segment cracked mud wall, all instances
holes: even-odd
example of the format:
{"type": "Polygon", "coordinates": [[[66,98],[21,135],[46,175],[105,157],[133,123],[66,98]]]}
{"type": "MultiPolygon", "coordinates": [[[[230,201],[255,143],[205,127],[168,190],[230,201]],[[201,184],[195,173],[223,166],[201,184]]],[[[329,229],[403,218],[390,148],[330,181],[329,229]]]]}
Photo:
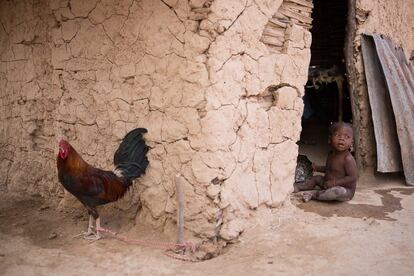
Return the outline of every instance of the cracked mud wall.
{"type": "Polygon", "coordinates": [[[283,51],[276,51],[261,41],[263,31],[271,18],[277,13],[282,1],[259,0],[211,1],[196,0],[88,1],[27,1],[1,1],[0,51],[1,55],[1,143],[0,186],[1,191],[39,194],[52,200],[59,199],[62,207],[75,204],[58,182],[55,168],[56,143],[62,137],[67,138],[87,162],[97,167],[112,169],[112,156],[120,140],[127,131],[135,127],[146,127],[149,131],[146,138],[152,148],[149,153],[150,165],[146,175],[138,180],[123,200],[108,207],[130,213],[136,222],[169,232],[174,230],[175,210],[174,177],[178,172],[184,176],[186,203],[185,215],[187,232],[202,239],[235,239],[244,229],[246,221],[260,208],[280,206],[292,189],[303,105],[301,99],[309,65],[311,37],[309,31],[291,22],[283,51]]]}
{"type": "Polygon", "coordinates": [[[356,31],[353,46],[354,53],[352,63],[354,67],[354,76],[355,82],[353,95],[354,115],[354,123],[359,130],[359,136],[357,141],[359,145],[358,149],[359,161],[362,168],[375,167],[376,163],[376,152],[374,134],[368,97],[368,93],[363,65],[362,55],[360,45],[361,34],[366,33],[373,33],[382,34],[391,38],[395,44],[403,47],[408,58],[414,49],[414,1],[398,0],[394,1],[378,0],[355,0],[356,8],[356,31]]]}
{"type": "Polygon", "coordinates": [[[54,125],[55,119],[53,114],[59,100],[59,96],[52,87],[52,79],[53,69],[50,62],[51,50],[48,31],[51,20],[47,3],[41,3],[34,4],[29,1],[0,1],[0,102],[0,119],[1,123],[0,136],[0,191],[25,191],[29,193],[56,194],[60,188],[56,185],[52,149],[51,143],[54,135],[54,125]]]}

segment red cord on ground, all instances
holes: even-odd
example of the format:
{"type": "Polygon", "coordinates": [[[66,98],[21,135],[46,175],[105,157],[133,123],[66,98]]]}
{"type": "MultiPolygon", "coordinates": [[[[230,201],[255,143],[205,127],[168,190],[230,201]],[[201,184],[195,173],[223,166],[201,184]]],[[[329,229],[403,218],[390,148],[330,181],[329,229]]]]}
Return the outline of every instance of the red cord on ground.
{"type": "Polygon", "coordinates": [[[174,250],[181,250],[190,249],[194,253],[196,249],[194,244],[192,242],[188,241],[182,244],[170,243],[165,242],[149,241],[133,239],[129,239],[126,237],[116,232],[109,229],[100,227],[97,231],[108,233],[115,237],[117,239],[126,243],[150,247],[160,249],[165,249],[164,254],[169,257],[172,258],[183,261],[194,262],[198,262],[198,260],[175,254],[170,252],[174,250]]]}

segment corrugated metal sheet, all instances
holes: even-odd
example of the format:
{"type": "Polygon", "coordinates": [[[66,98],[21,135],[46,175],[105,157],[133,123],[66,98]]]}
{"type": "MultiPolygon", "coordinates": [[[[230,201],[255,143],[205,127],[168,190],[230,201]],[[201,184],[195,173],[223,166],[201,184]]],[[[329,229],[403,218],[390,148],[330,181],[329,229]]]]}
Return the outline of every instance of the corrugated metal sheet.
{"type": "MultiPolygon", "coordinates": [[[[364,51],[368,54],[364,58],[364,63],[367,74],[367,80],[370,100],[373,113],[375,112],[380,117],[372,120],[378,124],[374,125],[377,142],[377,146],[382,143],[395,149],[395,145],[389,146],[394,142],[389,140],[397,140],[391,135],[383,133],[393,131],[393,124],[391,118],[387,104],[379,103],[381,101],[387,101],[387,97],[383,94],[381,98],[376,95],[377,89],[381,90],[385,83],[385,89],[388,93],[395,120],[396,131],[398,139],[405,178],[408,185],[414,185],[414,63],[407,61],[402,49],[396,47],[390,39],[375,35],[365,35],[362,41],[364,51]],[[388,126],[382,122],[378,125],[379,120],[387,116],[388,126]],[[381,69],[369,68],[379,64],[381,69]],[[377,62],[371,60],[376,54],[377,62]],[[384,112],[379,109],[385,108],[384,112]]],[[[396,158],[394,155],[384,156],[381,158],[396,158]]],[[[382,152],[388,154],[389,148],[382,152]]],[[[385,148],[381,144],[380,148],[385,148]]],[[[394,159],[394,163],[399,162],[394,159]]],[[[385,164],[388,162],[381,161],[385,164]]],[[[378,92],[381,94],[386,92],[378,92]]]]}
{"type": "Polygon", "coordinates": [[[363,56],[365,74],[368,88],[368,93],[372,114],[377,153],[377,170],[381,172],[393,172],[402,171],[401,153],[397,134],[394,114],[385,78],[375,46],[374,39],[370,36],[363,35],[361,39],[362,52],[363,56]]]}

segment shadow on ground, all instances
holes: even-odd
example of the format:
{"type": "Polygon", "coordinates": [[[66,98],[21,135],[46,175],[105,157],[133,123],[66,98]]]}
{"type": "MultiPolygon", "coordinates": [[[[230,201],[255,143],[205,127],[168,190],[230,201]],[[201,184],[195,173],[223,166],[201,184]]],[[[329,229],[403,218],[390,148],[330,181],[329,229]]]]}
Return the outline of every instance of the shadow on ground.
{"type": "Polygon", "coordinates": [[[414,188],[393,188],[387,189],[374,190],[375,193],[380,195],[381,197],[382,206],[378,206],[366,204],[354,204],[347,202],[325,202],[311,201],[307,203],[300,203],[296,206],[306,212],[310,212],[318,214],[324,217],[329,217],[336,216],[341,217],[364,218],[373,218],[381,220],[395,221],[394,218],[389,217],[389,214],[402,209],[401,198],[394,196],[391,192],[398,192],[405,195],[410,195],[414,193],[414,188]]]}

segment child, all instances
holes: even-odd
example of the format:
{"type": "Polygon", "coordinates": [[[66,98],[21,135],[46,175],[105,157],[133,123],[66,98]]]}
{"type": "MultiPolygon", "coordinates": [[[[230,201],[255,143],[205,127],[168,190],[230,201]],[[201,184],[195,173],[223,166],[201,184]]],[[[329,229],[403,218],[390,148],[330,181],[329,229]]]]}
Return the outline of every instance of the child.
{"type": "Polygon", "coordinates": [[[352,128],[349,124],[342,122],[336,122],[330,128],[330,138],[331,150],[328,155],[326,162],[326,166],[318,166],[312,165],[314,170],[318,172],[324,172],[325,176],[317,175],[303,182],[298,182],[294,184],[294,191],[297,192],[305,190],[311,190],[303,194],[303,200],[307,202],[312,199],[324,201],[346,201],[352,199],[354,195],[356,187],[357,175],[358,174],[356,162],[350,151],[350,149],[353,143],[353,132],[352,128]],[[315,186],[319,186],[322,190],[315,190],[315,186]]]}

